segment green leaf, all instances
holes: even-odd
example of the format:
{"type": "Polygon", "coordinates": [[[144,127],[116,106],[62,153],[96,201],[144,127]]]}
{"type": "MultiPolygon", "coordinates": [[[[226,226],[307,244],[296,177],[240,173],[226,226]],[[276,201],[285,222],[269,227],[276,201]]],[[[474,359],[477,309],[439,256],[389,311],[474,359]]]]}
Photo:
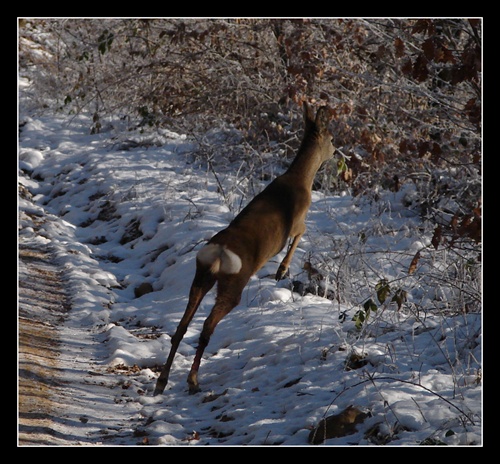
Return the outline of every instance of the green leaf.
{"type": "Polygon", "coordinates": [[[378,308],[375,302],[370,297],[370,299],[366,301],[363,305],[364,308],[367,314],[371,311],[377,311],[378,308]]]}
{"type": "Polygon", "coordinates": [[[364,322],[368,320],[370,311],[377,311],[378,308],[376,304],[372,299],[368,299],[363,305],[363,309],[356,312],[352,318],[352,322],[353,320],[357,329],[361,329],[364,322]]]}
{"type": "Polygon", "coordinates": [[[390,286],[387,280],[385,279],[381,279],[377,284],[375,288],[377,293],[377,297],[380,303],[383,304],[387,298],[390,292],[390,286]]]}
{"type": "Polygon", "coordinates": [[[347,169],[347,165],[345,160],[342,156],[337,162],[337,175],[339,175],[346,171],[347,169]]]}
{"type": "Polygon", "coordinates": [[[113,33],[108,31],[109,30],[104,30],[98,39],[98,48],[99,52],[103,55],[108,51],[110,50],[112,43],[114,39],[114,35],[113,33]]]}
{"type": "Polygon", "coordinates": [[[354,315],[352,319],[355,323],[356,328],[359,330],[360,330],[363,324],[363,323],[366,319],[366,315],[365,311],[361,310],[358,310],[354,315]]]}

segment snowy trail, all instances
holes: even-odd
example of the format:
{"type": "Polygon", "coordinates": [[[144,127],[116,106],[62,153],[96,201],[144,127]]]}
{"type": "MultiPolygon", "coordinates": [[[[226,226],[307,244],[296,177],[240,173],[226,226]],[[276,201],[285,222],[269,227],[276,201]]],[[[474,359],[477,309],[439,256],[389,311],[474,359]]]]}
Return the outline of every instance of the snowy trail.
{"type": "Polygon", "coordinates": [[[39,226],[56,218],[31,204],[31,208],[23,208],[21,212],[23,223],[30,222],[32,227],[23,227],[19,245],[19,287],[18,358],[19,371],[18,388],[18,445],[23,446],[34,446],[113,445],[131,443],[133,433],[130,408],[118,406],[126,403],[122,378],[100,366],[102,360],[89,358],[98,342],[90,330],[80,327],[71,327],[65,322],[70,308],[61,269],[55,262],[50,249],[50,241],[39,234],[39,226]]]}

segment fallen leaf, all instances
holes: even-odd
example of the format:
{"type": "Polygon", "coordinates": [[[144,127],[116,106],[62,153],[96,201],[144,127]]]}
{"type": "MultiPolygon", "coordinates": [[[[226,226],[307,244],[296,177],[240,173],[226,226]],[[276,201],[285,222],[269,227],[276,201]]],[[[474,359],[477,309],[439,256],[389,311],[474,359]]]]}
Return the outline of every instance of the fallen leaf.
{"type": "Polygon", "coordinates": [[[417,252],[413,258],[411,262],[408,270],[408,274],[411,275],[415,272],[418,262],[420,258],[421,257],[420,252],[417,252]]]}

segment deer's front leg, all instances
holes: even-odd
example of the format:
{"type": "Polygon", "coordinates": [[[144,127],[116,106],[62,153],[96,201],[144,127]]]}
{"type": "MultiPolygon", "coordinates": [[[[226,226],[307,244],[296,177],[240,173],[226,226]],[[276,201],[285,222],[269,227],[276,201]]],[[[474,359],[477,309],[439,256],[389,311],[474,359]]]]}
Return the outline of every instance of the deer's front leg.
{"type": "Polygon", "coordinates": [[[284,258],[279,266],[275,276],[276,281],[282,280],[285,277],[287,273],[292,259],[295,251],[305,230],[305,226],[303,231],[294,237],[290,246],[284,258]]]}

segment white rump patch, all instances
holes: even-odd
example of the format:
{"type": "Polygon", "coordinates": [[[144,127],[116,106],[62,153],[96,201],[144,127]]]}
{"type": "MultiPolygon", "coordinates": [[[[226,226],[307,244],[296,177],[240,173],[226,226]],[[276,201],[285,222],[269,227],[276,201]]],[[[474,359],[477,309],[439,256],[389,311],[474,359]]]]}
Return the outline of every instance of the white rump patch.
{"type": "Polygon", "coordinates": [[[235,274],[239,273],[242,267],[242,262],[240,257],[235,253],[225,247],[224,246],[221,258],[221,271],[228,274],[235,274]]]}
{"type": "Polygon", "coordinates": [[[222,272],[228,274],[236,274],[242,269],[242,263],[241,259],[238,255],[227,248],[226,246],[217,244],[207,244],[197,253],[197,258],[200,263],[207,266],[211,266],[211,271],[214,273],[222,272]]]}
{"type": "Polygon", "coordinates": [[[197,257],[201,264],[210,265],[214,263],[220,256],[220,246],[215,244],[207,244],[198,252],[197,257]]]}

